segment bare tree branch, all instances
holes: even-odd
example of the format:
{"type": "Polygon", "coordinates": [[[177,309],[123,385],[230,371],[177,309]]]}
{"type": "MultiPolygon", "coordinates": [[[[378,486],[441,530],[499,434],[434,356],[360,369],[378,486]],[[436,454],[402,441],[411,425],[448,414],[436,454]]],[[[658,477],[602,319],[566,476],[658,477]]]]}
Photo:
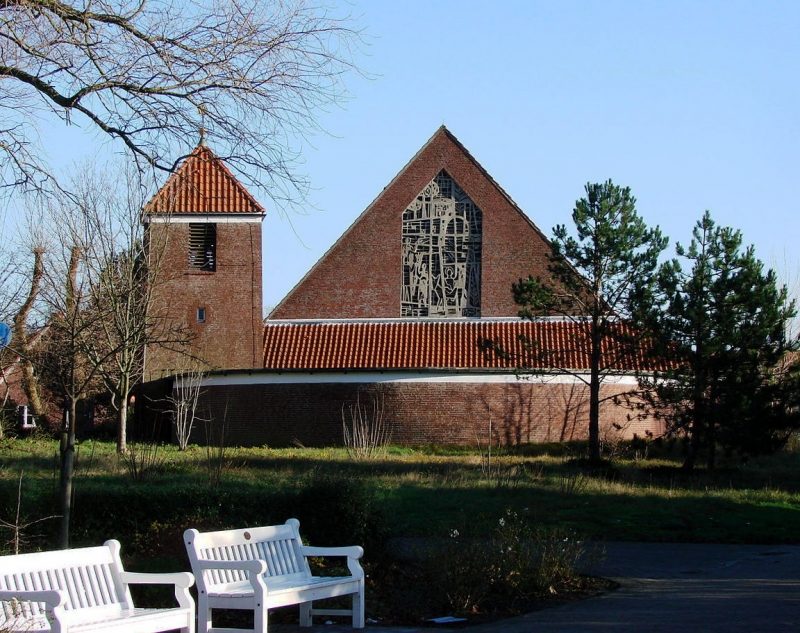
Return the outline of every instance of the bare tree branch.
{"type": "Polygon", "coordinates": [[[219,156],[240,173],[249,186],[261,187],[276,201],[302,200],[307,184],[299,173],[292,141],[319,127],[316,116],[320,110],[340,102],[345,95],[344,76],[353,69],[354,48],[361,40],[347,17],[333,17],[325,8],[299,0],[192,0],[7,0],[0,3],[0,78],[4,91],[0,106],[0,187],[29,191],[58,186],[43,158],[34,114],[94,128],[123,146],[142,172],[171,172],[198,142],[200,129],[219,156]]]}

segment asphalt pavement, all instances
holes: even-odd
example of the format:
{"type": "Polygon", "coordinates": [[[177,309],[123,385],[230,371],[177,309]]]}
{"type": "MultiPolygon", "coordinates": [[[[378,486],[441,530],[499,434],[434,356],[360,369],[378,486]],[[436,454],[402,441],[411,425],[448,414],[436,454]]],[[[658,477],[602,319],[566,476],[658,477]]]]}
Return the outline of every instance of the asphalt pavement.
{"type": "MultiPolygon", "coordinates": [[[[701,633],[800,633],[800,546],[774,545],[730,545],[643,543],[605,543],[605,558],[585,571],[616,580],[620,585],[619,589],[596,597],[534,612],[519,617],[458,629],[467,633],[660,633],[664,632],[701,633]]],[[[274,626],[275,633],[292,633],[312,630],[316,633],[339,633],[352,630],[349,626],[317,624],[311,630],[289,625],[274,626]]],[[[367,626],[377,633],[429,633],[433,630],[450,631],[445,625],[424,628],[367,626]]],[[[367,613],[369,617],[369,598],[367,594],[367,613]]]]}

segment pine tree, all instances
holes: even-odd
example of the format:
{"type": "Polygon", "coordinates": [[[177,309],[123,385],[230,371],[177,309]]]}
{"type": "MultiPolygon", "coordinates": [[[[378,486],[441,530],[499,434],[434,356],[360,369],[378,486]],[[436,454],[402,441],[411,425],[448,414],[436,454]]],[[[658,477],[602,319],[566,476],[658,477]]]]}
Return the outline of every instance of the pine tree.
{"type": "MultiPolygon", "coordinates": [[[[621,364],[630,354],[611,357],[602,353],[608,339],[615,339],[615,349],[628,348],[637,343],[618,322],[629,319],[638,299],[648,293],[640,287],[651,280],[658,263],[659,254],[666,248],[667,241],[658,228],[649,229],[636,210],[636,202],[629,188],[618,187],[610,181],[600,184],[586,184],[586,196],[577,201],[572,214],[576,235],[570,235],[565,225],[555,226],[552,243],[553,253],[549,267],[551,278],[546,280],[530,277],[513,285],[514,300],[521,307],[519,316],[531,319],[543,314],[560,315],[582,324],[583,337],[574,343],[576,350],[585,354],[589,360],[589,377],[575,373],[589,387],[589,459],[596,463],[601,459],[599,426],[600,404],[600,386],[607,375],[620,372],[621,364]]],[[[529,342],[529,349],[536,350],[535,342],[529,342]]],[[[543,354],[538,364],[549,359],[543,354]]]]}
{"type": "Polygon", "coordinates": [[[789,385],[796,382],[796,371],[779,371],[779,364],[793,344],[787,338],[786,327],[795,312],[785,287],[779,287],[773,270],[764,271],[764,266],[755,256],[753,247],[742,248],[742,233],[729,227],[718,227],[707,211],[693,229],[693,238],[688,247],[676,246],[678,258],[665,263],[659,269],[655,291],[641,313],[643,325],[659,339],[658,353],[671,355],[675,362],[673,368],[659,375],[641,380],[651,389],[653,402],[673,433],[685,433],[689,439],[685,465],[687,469],[693,468],[704,450],[709,469],[714,467],[718,447],[744,454],[771,450],[785,439],[787,431],[796,425],[796,416],[789,405],[789,385]]]}

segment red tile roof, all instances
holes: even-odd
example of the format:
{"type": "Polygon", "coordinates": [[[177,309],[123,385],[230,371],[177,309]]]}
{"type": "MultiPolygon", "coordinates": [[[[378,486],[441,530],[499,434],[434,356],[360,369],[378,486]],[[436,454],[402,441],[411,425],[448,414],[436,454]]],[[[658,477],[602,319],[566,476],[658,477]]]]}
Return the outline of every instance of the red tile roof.
{"type": "MultiPolygon", "coordinates": [[[[581,331],[586,324],[567,320],[544,319],[535,321],[512,319],[448,320],[410,320],[306,321],[266,321],[264,332],[264,368],[271,370],[407,370],[432,368],[506,370],[519,367],[585,370],[589,368],[586,338],[581,331]],[[535,348],[526,350],[526,341],[534,342],[535,348]],[[495,344],[503,351],[496,351],[495,344]]],[[[631,371],[637,367],[649,366],[640,355],[624,350],[624,343],[614,343],[609,336],[604,359],[621,371],[631,371]]]]}
{"type": "Polygon", "coordinates": [[[207,146],[200,145],[189,155],[175,173],[170,176],[166,182],[144,208],[144,214],[201,214],[214,213],[237,214],[264,214],[264,209],[236,178],[225,165],[207,146]]]}

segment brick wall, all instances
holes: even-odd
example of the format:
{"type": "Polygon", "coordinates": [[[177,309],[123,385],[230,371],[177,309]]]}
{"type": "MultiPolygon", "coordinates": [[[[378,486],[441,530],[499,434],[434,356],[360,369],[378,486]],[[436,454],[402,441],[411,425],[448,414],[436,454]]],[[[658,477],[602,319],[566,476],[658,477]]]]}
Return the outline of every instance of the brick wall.
{"type": "MultiPolygon", "coordinates": [[[[167,224],[151,224],[149,229],[154,250],[164,248],[164,259],[159,268],[154,313],[163,314],[173,323],[186,328],[192,336],[191,352],[213,368],[248,368],[261,366],[262,324],[261,268],[262,264],[261,223],[217,223],[216,272],[208,272],[188,268],[188,224],[175,222],[167,224]],[[197,307],[205,307],[205,323],[197,323],[197,307]]],[[[185,362],[178,354],[162,348],[150,347],[147,351],[145,380],[156,379],[182,367],[185,362]]]]}
{"type": "MultiPolygon", "coordinates": [[[[383,399],[386,419],[393,429],[392,444],[438,444],[475,445],[479,439],[486,444],[490,418],[494,441],[504,444],[569,441],[587,438],[588,423],[588,391],[584,385],[537,384],[518,382],[505,384],[403,383],[361,384],[346,383],[219,386],[206,388],[200,407],[218,424],[224,420],[226,445],[283,446],[299,443],[306,446],[335,445],[342,443],[342,405],[353,403],[360,392],[361,403],[369,403],[371,397],[380,394],[383,399]]],[[[663,432],[662,424],[654,420],[631,420],[631,411],[607,401],[601,408],[601,435],[610,439],[644,436],[648,430],[658,436],[663,432]]],[[[621,393],[631,387],[605,386],[603,396],[621,393]]],[[[192,441],[204,443],[204,429],[197,427],[192,441]]]]}
{"type": "Polygon", "coordinates": [[[442,128],[273,312],[270,317],[276,319],[312,318],[395,318],[400,316],[401,286],[401,221],[403,211],[443,168],[483,211],[481,302],[481,316],[516,316],[518,309],[512,300],[511,283],[529,275],[546,276],[549,245],[539,232],[503,194],[458,142],[442,128]]]}

